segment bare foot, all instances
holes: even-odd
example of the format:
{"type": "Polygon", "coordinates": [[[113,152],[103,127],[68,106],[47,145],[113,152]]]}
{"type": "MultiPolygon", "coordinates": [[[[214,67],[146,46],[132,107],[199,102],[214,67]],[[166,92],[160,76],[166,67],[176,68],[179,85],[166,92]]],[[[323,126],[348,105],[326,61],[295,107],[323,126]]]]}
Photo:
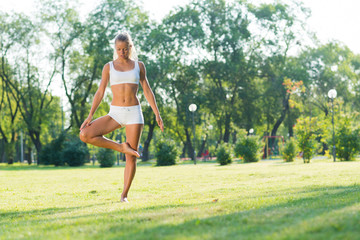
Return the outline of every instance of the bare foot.
{"type": "Polygon", "coordinates": [[[132,155],[138,158],[140,157],[139,153],[130,147],[129,143],[125,143],[127,142],[121,144],[123,149],[122,150],[123,153],[132,155]]]}
{"type": "Polygon", "coordinates": [[[125,198],[121,198],[121,202],[129,203],[129,202],[126,197],[125,198]]]}

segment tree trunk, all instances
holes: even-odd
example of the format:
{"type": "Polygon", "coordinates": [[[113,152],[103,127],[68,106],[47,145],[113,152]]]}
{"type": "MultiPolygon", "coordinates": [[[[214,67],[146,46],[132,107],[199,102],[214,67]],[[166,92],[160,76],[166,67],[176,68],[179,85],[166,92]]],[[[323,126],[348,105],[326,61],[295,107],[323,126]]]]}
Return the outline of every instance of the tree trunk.
{"type": "Polygon", "coordinates": [[[29,165],[33,164],[32,163],[31,155],[32,147],[31,149],[30,144],[28,144],[27,149],[26,157],[29,165]]]}
{"type": "MultiPolygon", "coordinates": [[[[279,119],[276,122],[271,132],[271,136],[276,136],[277,132],[278,129],[281,124],[284,120],[289,109],[289,97],[288,95],[284,97],[283,102],[283,107],[284,107],[281,113],[281,115],[279,119]]],[[[275,143],[275,139],[274,138],[270,138],[269,141],[269,148],[272,148],[274,143],[275,143]]]]}
{"type": "Polygon", "coordinates": [[[182,151],[181,158],[185,158],[186,154],[187,146],[186,141],[184,144],[183,142],[183,147],[182,151]]]}
{"type": "Polygon", "coordinates": [[[229,142],[230,134],[230,125],[231,115],[230,113],[226,113],[225,116],[225,128],[224,139],[223,137],[224,142],[227,142],[225,143],[229,142]]]}
{"type": "Polygon", "coordinates": [[[232,143],[235,144],[236,144],[237,138],[237,133],[235,130],[232,135],[232,143]]]}
{"type": "Polygon", "coordinates": [[[203,139],[202,143],[198,152],[197,157],[201,157],[201,156],[204,151],[205,145],[207,140],[208,134],[206,134],[205,139],[203,139]]]}
{"type": "Polygon", "coordinates": [[[289,137],[293,137],[293,125],[291,124],[289,124],[288,129],[289,133],[289,137]]]}
{"type": "Polygon", "coordinates": [[[149,146],[151,141],[153,137],[153,132],[155,128],[156,122],[155,118],[153,118],[151,122],[148,126],[149,126],[149,131],[146,139],[144,143],[144,146],[142,156],[142,161],[148,161],[149,159],[149,146]]]}
{"type": "Polygon", "coordinates": [[[189,158],[190,156],[192,160],[196,160],[195,159],[194,149],[191,141],[191,137],[189,133],[188,129],[185,128],[186,139],[188,154],[189,158]]]}
{"type": "Polygon", "coordinates": [[[41,142],[40,141],[40,131],[29,131],[29,135],[31,139],[35,146],[37,153],[37,165],[39,165],[39,158],[42,146],[41,142]]]}

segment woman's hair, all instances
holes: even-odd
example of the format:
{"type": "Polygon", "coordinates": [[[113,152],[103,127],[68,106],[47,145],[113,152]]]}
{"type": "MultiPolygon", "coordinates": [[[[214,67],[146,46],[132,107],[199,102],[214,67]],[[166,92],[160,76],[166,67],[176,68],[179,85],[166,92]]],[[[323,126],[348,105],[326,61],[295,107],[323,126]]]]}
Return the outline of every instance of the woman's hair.
{"type": "MultiPolygon", "coordinates": [[[[136,49],[134,45],[131,37],[129,33],[127,32],[123,32],[119,34],[118,34],[115,39],[114,43],[115,45],[117,41],[125,42],[129,45],[127,46],[131,46],[129,54],[129,58],[133,60],[137,60],[138,59],[136,49]]],[[[113,61],[114,59],[115,61],[118,57],[118,56],[116,52],[116,48],[114,47],[113,61]]]]}

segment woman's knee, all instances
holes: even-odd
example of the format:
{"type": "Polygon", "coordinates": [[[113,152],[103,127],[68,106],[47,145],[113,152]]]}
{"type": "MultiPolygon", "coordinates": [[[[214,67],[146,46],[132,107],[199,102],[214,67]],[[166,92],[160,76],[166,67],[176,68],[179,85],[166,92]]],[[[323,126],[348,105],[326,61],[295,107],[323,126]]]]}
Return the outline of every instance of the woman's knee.
{"type": "Polygon", "coordinates": [[[87,132],[84,128],[82,131],[80,131],[79,137],[81,141],[86,142],[84,143],[88,143],[90,141],[90,137],[88,131],[87,132]]]}
{"type": "Polygon", "coordinates": [[[126,157],[126,161],[135,162],[137,161],[137,158],[136,157],[132,155],[127,154],[125,155],[126,157]]]}

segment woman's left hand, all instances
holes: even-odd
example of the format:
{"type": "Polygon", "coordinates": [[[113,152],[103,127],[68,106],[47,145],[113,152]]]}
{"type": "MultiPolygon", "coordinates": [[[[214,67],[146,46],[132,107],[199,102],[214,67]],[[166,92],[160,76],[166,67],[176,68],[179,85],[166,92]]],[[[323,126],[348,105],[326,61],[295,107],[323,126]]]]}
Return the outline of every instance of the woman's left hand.
{"type": "Polygon", "coordinates": [[[156,120],[162,132],[164,132],[163,120],[162,119],[160,115],[157,115],[156,118],[156,120]]]}

